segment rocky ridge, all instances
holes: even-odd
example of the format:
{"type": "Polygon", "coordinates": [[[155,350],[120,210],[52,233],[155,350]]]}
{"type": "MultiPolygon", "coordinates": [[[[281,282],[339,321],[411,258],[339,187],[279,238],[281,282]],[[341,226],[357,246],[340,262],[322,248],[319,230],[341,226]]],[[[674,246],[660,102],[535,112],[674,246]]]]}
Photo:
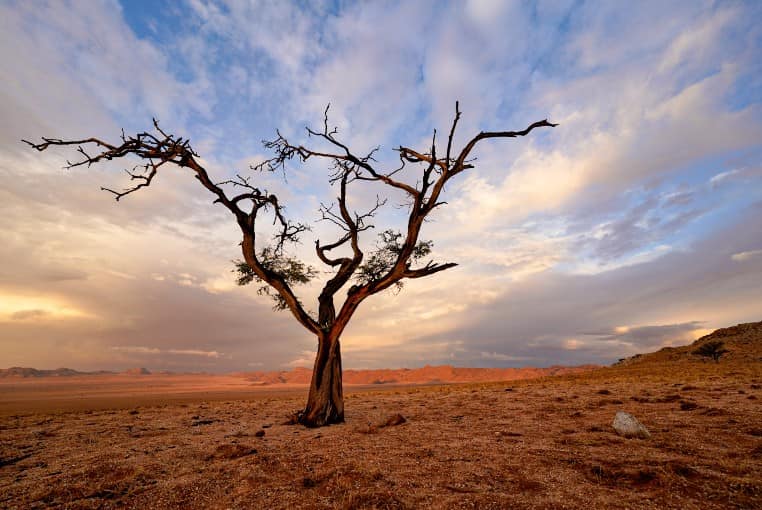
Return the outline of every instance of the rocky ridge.
{"type": "Polygon", "coordinates": [[[722,347],[728,351],[720,357],[720,362],[725,363],[738,362],[742,363],[753,362],[762,362],[762,321],[759,322],[745,323],[716,330],[710,334],[701,337],[692,343],[682,347],[665,347],[655,352],[644,354],[640,354],[620,360],[614,366],[631,366],[646,363],[674,362],[681,363],[697,363],[714,362],[710,359],[695,352],[704,345],[714,342],[722,342],[722,347]]]}

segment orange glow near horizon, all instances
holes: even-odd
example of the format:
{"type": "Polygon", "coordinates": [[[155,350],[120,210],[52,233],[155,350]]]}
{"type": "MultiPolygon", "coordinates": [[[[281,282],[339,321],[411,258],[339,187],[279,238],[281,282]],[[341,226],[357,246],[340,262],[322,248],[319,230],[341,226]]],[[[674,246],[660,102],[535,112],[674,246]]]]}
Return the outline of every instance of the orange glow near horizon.
{"type": "Polygon", "coordinates": [[[47,297],[36,297],[7,294],[0,294],[0,321],[23,321],[30,320],[34,321],[51,319],[59,319],[82,318],[89,317],[92,315],[77,308],[71,306],[59,298],[47,297]]]}

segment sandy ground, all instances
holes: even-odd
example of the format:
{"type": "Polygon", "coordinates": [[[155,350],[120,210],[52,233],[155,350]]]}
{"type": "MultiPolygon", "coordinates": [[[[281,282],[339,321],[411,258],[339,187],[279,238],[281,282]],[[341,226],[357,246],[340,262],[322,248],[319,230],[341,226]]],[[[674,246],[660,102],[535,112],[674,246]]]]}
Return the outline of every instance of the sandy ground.
{"type": "Polygon", "coordinates": [[[155,374],[143,376],[121,375],[28,378],[16,378],[0,379],[0,416],[11,414],[51,411],[122,409],[138,406],[157,405],[174,403],[239,399],[244,400],[306,392],[307,386],[302,384],[280,384],[276,386],[264,386],[252,383],[241,377],[222,375],[172,375],[155,374]]]}
{"type": "Polygon", "coordinates": [[[675,508],[762,508],[762,370],[760,364],[730,365],[708,363],[677,371],[665,366],[599,370],[588,374],[503,383],[444,386],[347,389],[347,423],[315,430],[283,424],[287,416],[304,404],[305,388],[254,388],[223,378],[148,379],[141,384],[127,379],[93,387],[82,381],[57,382],[5,383],[0,390],[0,508],[675,508]],[[615,434],[610,423],[619,409],[633,413],[651,430],[652,439],[624,439],[615,434]],[[407,419],[403,424],[379,426],[398,413],[407,419]]]}

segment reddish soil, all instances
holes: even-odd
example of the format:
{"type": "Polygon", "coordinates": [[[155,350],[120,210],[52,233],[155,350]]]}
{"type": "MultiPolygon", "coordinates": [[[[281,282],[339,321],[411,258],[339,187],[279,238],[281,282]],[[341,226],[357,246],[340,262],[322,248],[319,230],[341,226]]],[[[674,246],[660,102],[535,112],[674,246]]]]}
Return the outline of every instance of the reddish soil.
{"type": "Polygon", "coordinates": [[[64,377],[47,377],[23,378],[11,377],[0,379],[0,416],[5,415],[32,412],[49,412],[77,410],[123,409],[141,405],[158,405],[193,401],[260,398],[264,395],[276,395],[297,391],[306,392],[305,385],[283,384],[275,388],[263,389],[240,377],[224,375],[137,375],[115,375],[84,375],[64,377]]]}
{"type": "MultiPolygon", "coordinates": [[[[0,415],[31,411],[93,410],[102,409],[127,408],[139,405],[162,404],[204,400],[257,399],[265,395],[306,394],[311,377],[311,370],[299,368],[288,371],[243,373],[226,375],[192,374],[151,374],[143,368],[133,369],[120,373],[84,373],[66,369],[43,371],[30,368],[0,369],[0,415]]],[[[594,365],[578,367],[519,368],[496,369],[474,368],[456,368],[449,366],[428,366],[418,369],[347,370],[343,373],[346,389],[361,390],[370,386],[428,385],[445,383],[502,381],[537,378],[550,375],[574,374],[592,370],[594,365]]]]}
{"type": "Polygon", "coordinates": [[[92,385],[93,378],[67,378],[69,388],[59,387],[63,379],[3,382],[0,397],[0,507],[7,508],[470,508],[762,508],[762,364],[753,362],[707,362],[696,360],[683,363],[642,363],[564,376],[499,383],[403,387],[373,386],[346,392],[347,423],[315,430],[283,424],[289,414],[304,405],[306,389],[255,388],[244,379],[195,376],[113,376],[111,384],[92,385]],[[624,439],[615,434],[610,424],[617,410],[632,412],[651,431],[652,439],[624,439]],[[80,398],[72,400],[71,389],[78,385],[80,398]],[[19,397],[11,406],[8,395],[19,397]]]}

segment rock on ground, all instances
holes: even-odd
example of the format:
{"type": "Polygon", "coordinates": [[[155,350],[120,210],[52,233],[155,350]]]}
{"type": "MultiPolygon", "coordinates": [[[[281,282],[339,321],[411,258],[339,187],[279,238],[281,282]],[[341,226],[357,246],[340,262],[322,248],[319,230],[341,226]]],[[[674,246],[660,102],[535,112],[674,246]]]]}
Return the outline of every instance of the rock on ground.
{"type": "Polygon", "coordinates": [[[640,423],[633,415],[622,411],[618,411],[615,416],[612,425],[616,432],[621,436],[629,438],[633,437],[638,438],[647,439],[651,437],[651,435],[645,426],[640,423]]]}

